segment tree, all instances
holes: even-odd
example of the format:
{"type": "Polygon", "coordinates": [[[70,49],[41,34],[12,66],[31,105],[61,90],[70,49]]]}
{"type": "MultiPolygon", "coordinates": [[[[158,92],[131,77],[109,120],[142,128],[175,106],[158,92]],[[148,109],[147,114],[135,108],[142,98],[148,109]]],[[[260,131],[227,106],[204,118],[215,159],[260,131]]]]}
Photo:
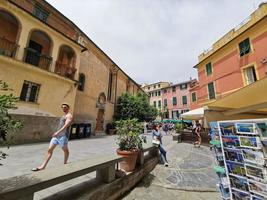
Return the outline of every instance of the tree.
{"type": "Polygon", "coordinates": [[[115,119],[118,120],[123,120],[136,118],[140,121],[149,121],[155,119],[157,115],[157,109],[150,105],[149,106],[149,101],[147,96],[145,95],[147,94],[139,93],[135,96],[128,93],[126,93],[121,96],[120,96],[117,103],[115,113],[115,119]]]}
{"type": "MultiPolygon", "coordinates": [[[[0,91],[2,91],[2,94],[0,94],[0,142],[1,145],[9,145],[9,141],[7,141],[6,137],[8,133],[17,131],[21,129],[23,124],[19,121],[14,119],[9,115],[8,111],[11,109],[16,109],[16,103],[19,99],[9,92],[12,91],[9,87],[7,83],[0,80],[0,91]]],[[[3,152],[0,151],[0,160],[4,158],[6,158],[7,155],[3,152]]]]}

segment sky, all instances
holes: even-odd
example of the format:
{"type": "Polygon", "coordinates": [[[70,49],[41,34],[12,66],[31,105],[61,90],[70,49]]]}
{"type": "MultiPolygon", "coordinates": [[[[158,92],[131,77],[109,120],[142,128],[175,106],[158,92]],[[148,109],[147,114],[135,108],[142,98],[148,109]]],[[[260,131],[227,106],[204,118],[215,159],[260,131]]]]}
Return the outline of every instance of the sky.
{"type": "Polygon", "coordinates": [[[139,84],[165,81],[177,83],[189,80],[190,78],[197,78],[197,71],[193,68],[198,62],[198,55],[211,46],[226,33],[237,26],[249,16],[258,6],[263,0],[46,0],[72,21],[110,57],[116,64],[134,80],[139,84]]]}

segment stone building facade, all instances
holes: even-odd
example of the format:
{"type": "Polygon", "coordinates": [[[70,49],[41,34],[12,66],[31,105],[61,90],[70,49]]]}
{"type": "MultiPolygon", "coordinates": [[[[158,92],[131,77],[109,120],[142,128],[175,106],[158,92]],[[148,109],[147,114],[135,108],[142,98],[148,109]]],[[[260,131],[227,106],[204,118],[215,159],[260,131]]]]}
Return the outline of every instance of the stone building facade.
{"type": "Polygon", "coordinates": [[[62,102],[68,102],[74,115],[74,123],[90,123],[92,127],[92,132],[97,134],[105,131],[106,124],[112,120],[117,99],[123,92],[128,92],[134,94],[142,91],[139,85],[133,80],[107,55],[81,30],[72,22],[47,2],[43,0],[4,0],[0,2],[0,27],[6,27],[0,29],[0,79],[8,83],[13,90],[13,94],[19,98],[18,109],[9,112],[14,116],[26,122],[24,129],[20,132],[19,136],[15,136],[15,140],[22,141],[34,141],[47,140],[51,134],[51,130],[55,129],[59,118],[62,114],[60,106],[62,102]],[[34,116],[36,116],[36,121],[29,123],[34,116]],[[49,125],[45,123],[46,121],[50,123],[49,125]],[[52,127],[47,130],[47,126],[52,127]]]}

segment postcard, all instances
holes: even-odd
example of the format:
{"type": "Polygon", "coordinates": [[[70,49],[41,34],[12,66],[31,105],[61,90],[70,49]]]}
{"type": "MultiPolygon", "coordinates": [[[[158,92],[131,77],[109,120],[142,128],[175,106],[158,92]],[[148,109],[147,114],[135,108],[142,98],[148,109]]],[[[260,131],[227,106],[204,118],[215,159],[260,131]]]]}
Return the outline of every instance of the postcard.
{"type": "Polygon", "coordinates": [[[236,131],[237,133],[242,134],[250,134],[254,135],[258,134],[256,130],[256,128],[255,123],[236,123],[235,125],[236,131]]]}
{"type": "Polygon", "coordinates": [[[243,191],[235,190],[233,187],[232,192],[232,199],[235,200],[250,200],[250,194],[246,192],[241,192],[243,191]]]}
{"type": "Polygon", "coordinates": [[[265,168],[263,168],[252,165],[245,164],[245,166],[246,176],[249,177],[255,178],[256,180],[267,181],[267,173],[265,168]]]}
{"type": "Polygon", "coordinates": [[[234,162],[228,161],[226,161],[227,169],[228,169],[228,173],[237,174],[235,175],[245,176],[246,174],[246,173],[245,169],[244,164],[234,162]]]}
{"type": "Polygon", "coordinates": [[[228,160],[238,162],[243,163],[244,160],[243,157],[242,151],[238,149],[225,149],[224,151],[225,155],[225,159],[228,160]]]}
{"type": "Polygon", "coordinates": [[[221,184],[219,184],[219,189],[221,193],[221,196],[224,198],[229,198],[230,196],[229,188],[227,187],[225,187],[221,184]]]}
{"type": "Polygon", "coordinates": [[[236,148],[240,146],[240,141],[238,136],[222,136],[222,138],[223,146],[229,148],[236,148]]]}
{"type": "Polygon", "coordinates": [[[249,191],[262,196],[267,197],[267,184],[266,184],[252,180],[250,180],[252,179],[248,180],[249,191]]]}
{"type": "Polygon", "coordinates": [[[256,149],[260,149],[261,147],[261,145],[259,137],[255,137],[243,136],[239,136],[240,143],[240,147],[252,148],[256,149]]]}
{"type": "Polygon", "coordinates": [[[255,195],[251,195],[251,200],[266,200],[266,198],[261,196],[255,195]]]}
{"type": "Polygon", "coordinates": [[[267,140],[267,122],[262,122],[260,123],[256,123],[257,128],[259,133],[260,133],[261,139],[266,140],[267,140]]]}
{"type": "Polygon", "coordinates": [[[258,165],[262,165],[262,167],[265,163],[265,161],[263,153],[260,151],[255,151],[251,149],[242,149],[244,161],[246,162],[253,163],[258,165]]]}
{"type": "Polygon", "coordinates": [[[247,180],[247,178],[234,176],[230,175],[229,174],[229,178],[231,186],[231,187],[244,191],[249,192],[249,188],[247,180]]]}
{"type": "Polygon", "coordinates": [[[235,126],[234,122],[219,122],[219,127],[221,131],[221,134],[224,135],[234,135],[236,132],[235,126]]]}

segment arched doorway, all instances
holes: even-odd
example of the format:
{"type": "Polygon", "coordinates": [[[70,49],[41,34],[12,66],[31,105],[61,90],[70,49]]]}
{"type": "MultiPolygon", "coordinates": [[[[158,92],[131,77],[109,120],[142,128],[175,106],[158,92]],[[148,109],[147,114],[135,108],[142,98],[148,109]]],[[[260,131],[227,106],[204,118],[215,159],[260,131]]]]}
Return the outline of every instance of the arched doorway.
{"type": "Polygon", "coordinates": [[[17,42],[19,36],[20,28],[20,24],[16,18],[11,14],[3,10],[0,10],[0,55],[3,55],[11,57],[15,57],[16,52],[18,47],[17,42]]]}
{"type": "Polygon", "coordinates": [[[95,130],[96,134],[98,132],[103,132],[104,130],[104,119],[105,109],[106,97],[104,93],[101,93],[98,98],[96,105],[96,106],[98,109],[96,121],[96,126],[95,130]]]}

